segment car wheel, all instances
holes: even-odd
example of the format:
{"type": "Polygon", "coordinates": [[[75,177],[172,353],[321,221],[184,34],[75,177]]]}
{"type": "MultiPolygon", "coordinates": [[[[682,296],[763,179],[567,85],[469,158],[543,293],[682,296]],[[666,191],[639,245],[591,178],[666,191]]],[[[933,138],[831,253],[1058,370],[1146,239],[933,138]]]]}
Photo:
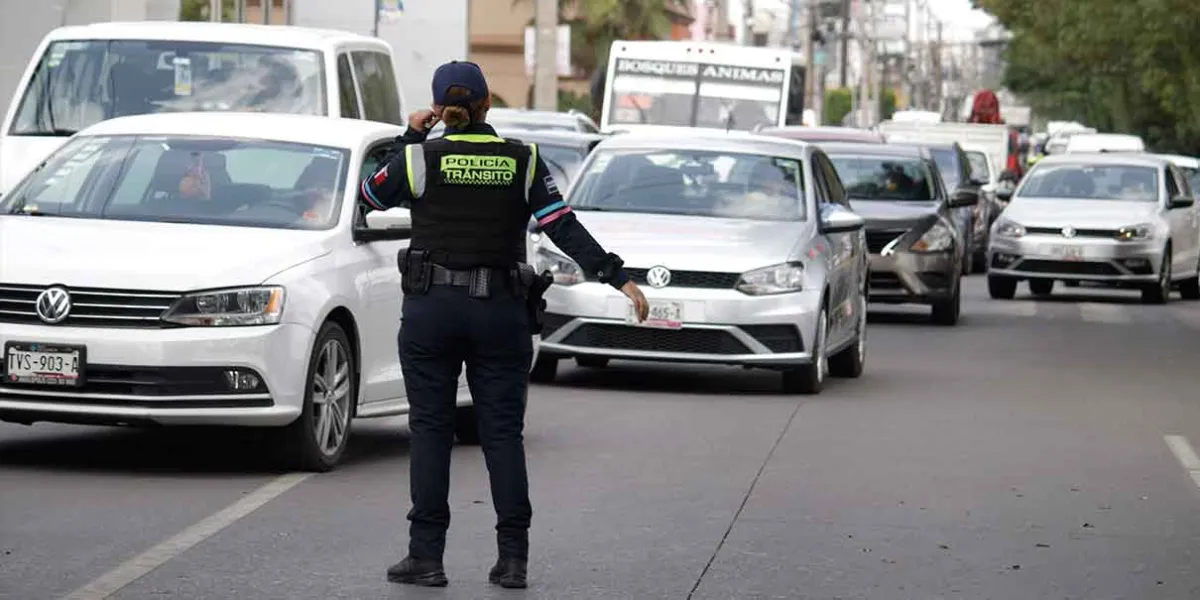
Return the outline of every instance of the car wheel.
{"type": "Polygon", "coordinates": [[[857,378],[862,374],[865,362],[867,329],[867,301],[864,294],[860,300],[858,321],[856,327],[856,335],[853,343],[829,359],[829,374],[836,377],[857,378]]]}
{"type": "Polygon", "coordinates": [[[1200,265],[1198,265],[1196,275],[1179,283],[1179,290],[1182,298],[1188,300],[1200,300],[1200,265]]]}
{"type": "Polygon", "coordinates": [[[972,270],[977,273],[983,273],[987,271],[988,267],[988,256],[986,251],[981,251],[974,254],[972,270]]]}
{"type": "Polygon", "coordinates": [[[479,445],[480,439],[476,410],[474,406],[460,406],[455,409],[454,420],[454,433],[456,438],[460,444],[469,445],[479,445]]]}
{"type": "Polygon", "coordinates": [[[822,391],[824,382],[829,366],[826,354],[828,322],[826,309],[824,304],[818,314],[814,339],[812,363],[792,368],[782,372],[782,386],[785,393],[793,393],[809,395],[818,394],[822,391]]]}
{"type": "Polygon", "coordinates": [[[554,381],[557,375],[559,358],[543,355],[538,357],[531,372],[530,377],[531,381],[541,383],[549,383],[554,381]]]}
{"type": "Polygon", "coordinates": [[[1036,296],[1041,297],[1046,297],[1052,294],[1055,282],[1051,279],[1031,279],[1028,282],[1031,293],[1036,296]]]}
{"type": "Polygon", "coordinates": [[[954,289],[950,297],[936,301],[932,304],[931,317],[933,323],[945,326],[953,326],[958,323],[961,311],[961,281],[955,282],[954,289]]]}
{"type": "Polygon", "coordinates": [[[585,356],[579,356],[574,359],[578,366],[586,368],[605,368],[609,363],[610,359],[607,357],[585,356]]]}
{"type": "Polygon", "coordinates": [[[350,436],[350,422],[357,396],[356,366],[349,338],[341,326],[333,322],[326,322],[318,332],[308,366],[306,391],[302,414],[284,430],[284,449],[289,463],[301,470],[323,472],[331,470],[340,460],[350,436]]]}
{"type": "Polygon", "coordinates": [[[1171,278],[1171,249],[1169,245],[1164,252],[1163,262],[1160,267],[1158,280],[1153,284],[1143,289],[1141,296],[1143,303],[1154,304],[1166,304],[1169,300],[1172,285],[1171,278]]]}
{"type": "Polygon", "coordinates": [[[1012,299],[1016,296],[1017,280],[1010,277],[990,275],[987,278],[989,295],[993,299],[1012,299]]]}

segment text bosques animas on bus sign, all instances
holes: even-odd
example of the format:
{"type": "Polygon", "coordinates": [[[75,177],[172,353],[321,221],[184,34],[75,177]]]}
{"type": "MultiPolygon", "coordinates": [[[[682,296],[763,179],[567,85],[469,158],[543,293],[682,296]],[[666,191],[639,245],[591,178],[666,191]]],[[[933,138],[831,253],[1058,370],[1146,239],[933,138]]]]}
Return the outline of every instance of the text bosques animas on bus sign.
{"type": "Polygon", "coordinates": [[[769,69],[731,65],[690,63],[686,62],[619,58],[616,67],[616,73],[622,74],[652,75],[669,78],[690,79],[698,78],[705,81],[715,81],[737,83],[767,85],[783,85],[787,73],[781,69],[769,69]]]}

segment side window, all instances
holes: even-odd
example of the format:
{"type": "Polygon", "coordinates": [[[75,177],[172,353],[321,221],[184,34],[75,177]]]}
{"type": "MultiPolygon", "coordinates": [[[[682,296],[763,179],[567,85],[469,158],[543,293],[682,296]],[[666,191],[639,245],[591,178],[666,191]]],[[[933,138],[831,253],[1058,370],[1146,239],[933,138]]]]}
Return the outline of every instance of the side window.
{"type": "Polygon", "coordinates": [[[1181,195],[1181,191],[1174,168],[1168,167],[1165,174],[1166,178],[1167,197],[1170,199],[1175,198],[1181,195]]]}
{"type": "Polygon", "coordinates": [[[826,181],[826,185],[829,193],[829,201],[849,208],[850,206],[846,193],[836,172],[836,170],[826,156],[819,154],[817,158],[821,166],[823,177],[826,181]]]}
{"type": "Polygon", "coordinates": [[[358,107],[358,98],[349,60],[345,53],[338,55],[337,69],[338,73],[338,84],[341,108],[341,117],[346,118],[358,119],[362,118],[358,107]]]}
{"type": "Polygon", "coordinates": [[[387,55],[376,52],[356,51],[353,55],[354,66],[359,78],[359,82],[362,93],[365,120],[395,124],[403,124],[395,76],[391,61],[387,55]]]}

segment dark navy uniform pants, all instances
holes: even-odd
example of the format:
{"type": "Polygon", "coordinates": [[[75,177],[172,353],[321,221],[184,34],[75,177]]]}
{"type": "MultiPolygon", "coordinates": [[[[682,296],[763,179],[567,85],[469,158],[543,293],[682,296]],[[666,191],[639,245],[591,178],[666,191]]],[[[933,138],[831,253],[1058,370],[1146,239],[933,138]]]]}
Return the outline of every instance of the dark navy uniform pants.
{"type": "Polygon", "coordinates": [[[533,348],[524,301],[505,290],[498,290],[488,299],[469,298],[465,287],[432,286],[428,294],[405,296],[399,338],[400,357],[410,409],[411,450],[410,467],[411,502],[409,554],[416,558],[441,560],[450,518],[448,496],[456,394],[462,365],[466,362],[467,380],[474,404],[497,517],[497,537],[500,556],[527,559],[531,513],[523,439],[525,404],[533,348]]]}

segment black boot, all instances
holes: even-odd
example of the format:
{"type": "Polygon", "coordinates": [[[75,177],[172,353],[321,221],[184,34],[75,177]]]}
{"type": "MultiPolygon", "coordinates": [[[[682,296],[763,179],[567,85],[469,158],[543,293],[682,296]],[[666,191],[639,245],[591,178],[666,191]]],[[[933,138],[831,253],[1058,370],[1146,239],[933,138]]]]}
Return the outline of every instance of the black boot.
{"type": "Polygon", "coordinates": [[[443,566],[440,561],[418,559],[408,556],[398,563],[388,568],[387,573],[388,581],[396,583],[410,584],[428,587],[444,587],[448,585],[448,580],[444,572],[443,566]]]}
{"type": "Polygon", "coordinates": [[[489,579],[490,583],[506,588],[515,589],[522,589],[527,587],[527,560],[509,557],[500,557],[489,573],[489,579]]]}

